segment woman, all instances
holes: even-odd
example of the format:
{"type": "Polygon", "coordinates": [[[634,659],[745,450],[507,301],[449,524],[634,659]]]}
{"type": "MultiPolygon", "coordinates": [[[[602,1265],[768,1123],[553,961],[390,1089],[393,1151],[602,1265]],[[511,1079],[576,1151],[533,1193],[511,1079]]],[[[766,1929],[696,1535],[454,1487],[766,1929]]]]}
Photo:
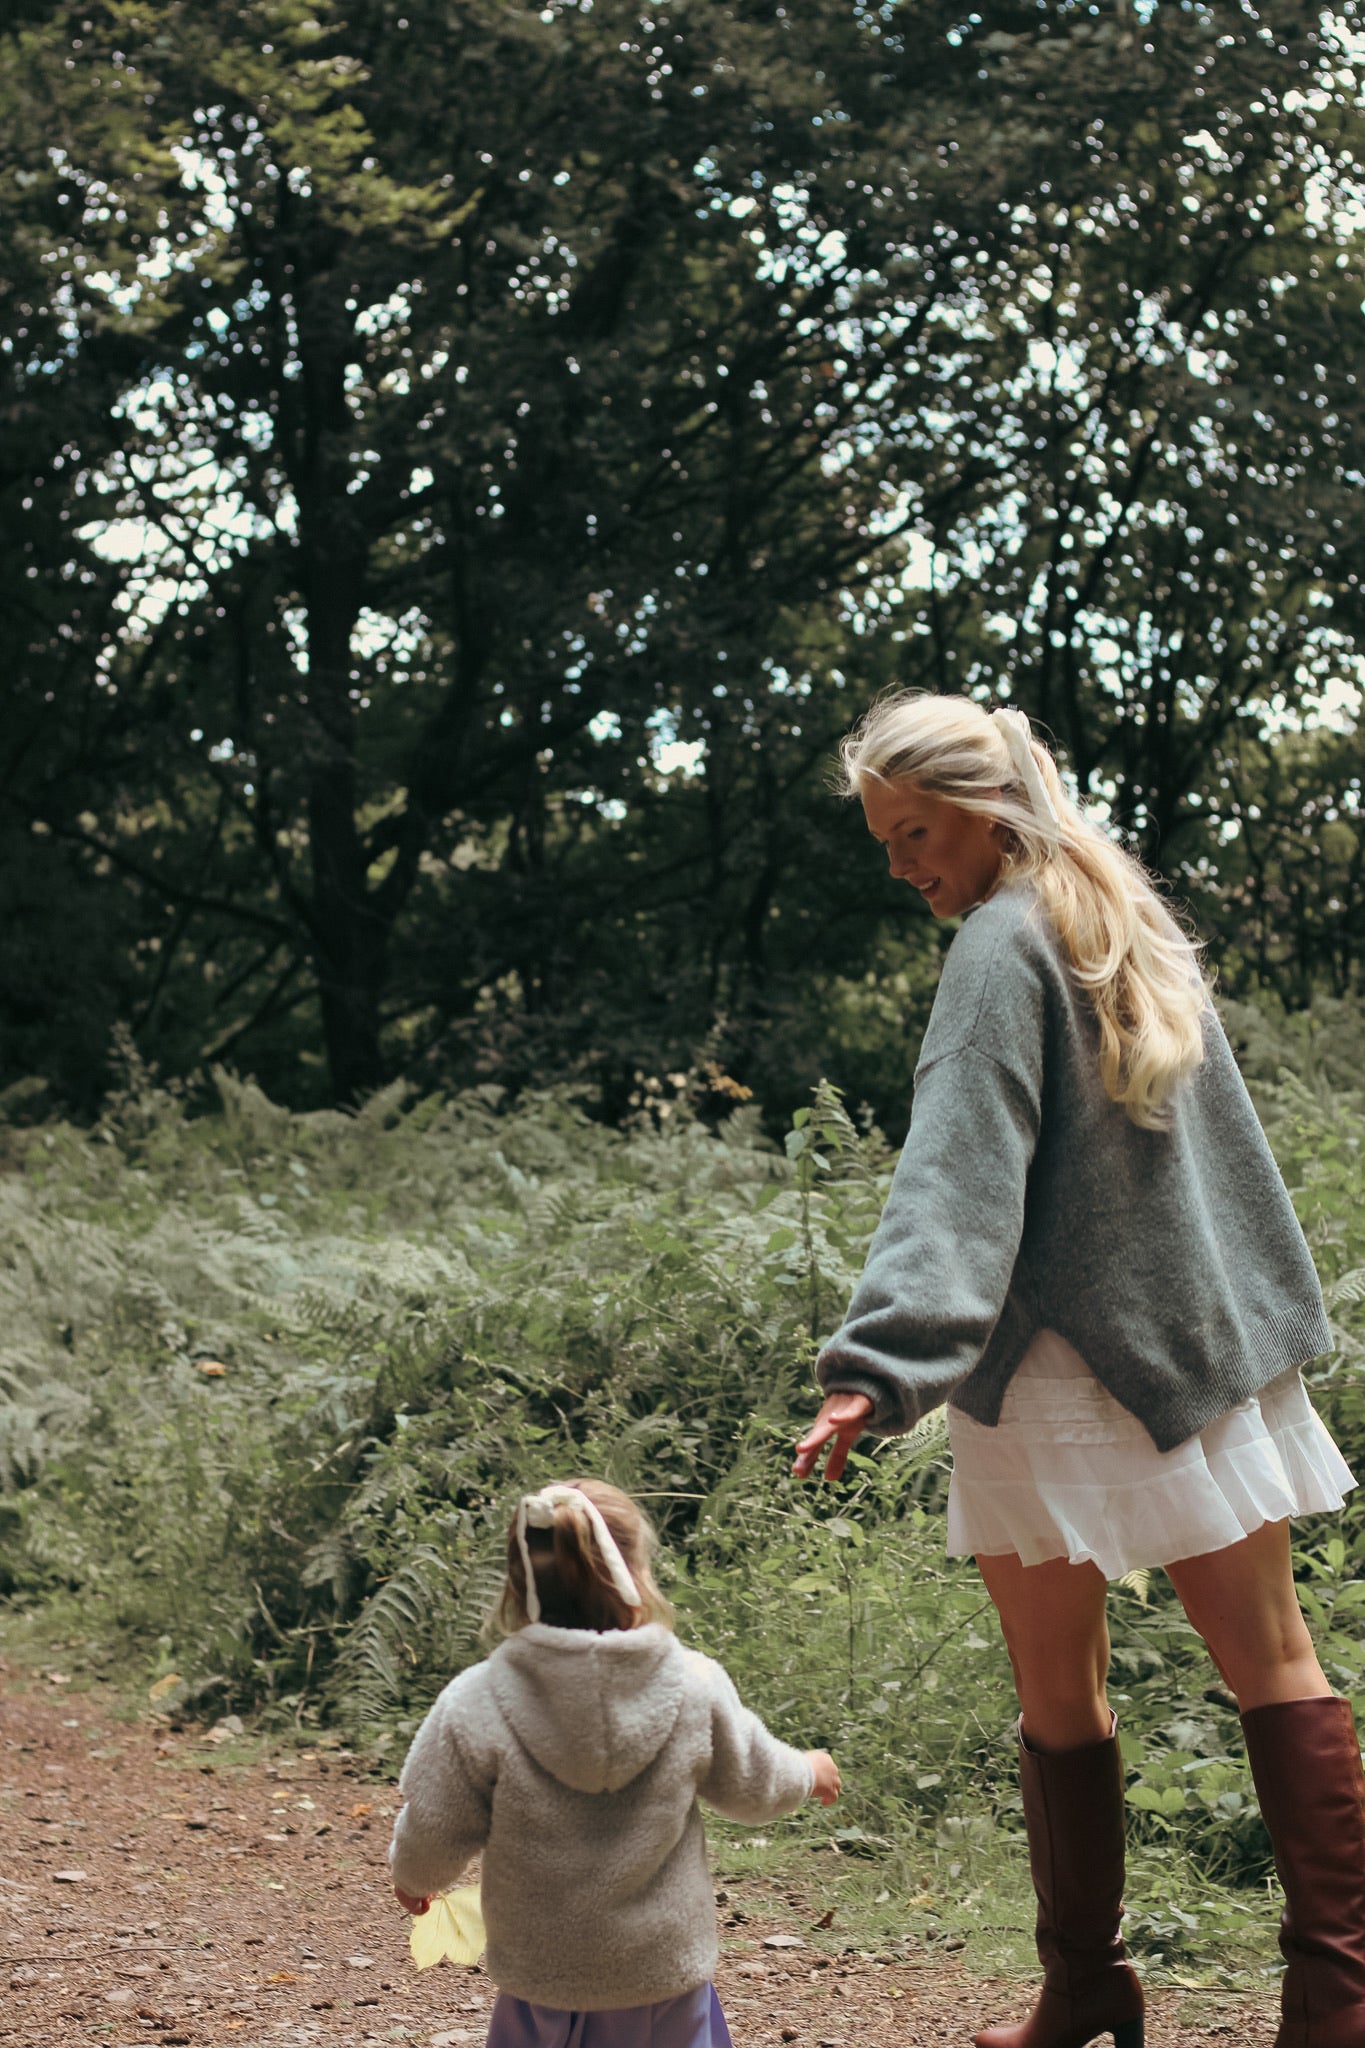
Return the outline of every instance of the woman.
{"type": "Polygon", "coordinates": [[[796,1472],[809,1474],[828,1445],[827,1478],[836,1479],[859,1433],[898,1434],[947,1399],[954,1464],[948,1514],[950,1551],[974,1554],[999,1616],[1020,1697],[1019,1753],[1044,1987],[1027,2021],[977,2034],[977,2048],[1078,2048],[1109,2032],[1119,2048],[1142,2048],[1142,1992],[1121,1945],[1124,1781],[1107,1694],[1106,1580],[1139,1566],[1164,1566],[1240,1708],[1251,1766],[1285,1892],[1282,2048],[1360,2048],[1365,2042],[1365,1785],[1349,1702],[1332,1697],[1298,1607],[1290,1566],[1288,1517],[1338,1506],[1353,1479],[1307,1401],[1297,1368],[1331,1344],[1312,1261],[1200,975],[1197,954],[1137,863],[1081,816],[1020,712],[913,693],[880,703],[844,745],[845,782],[892,865],[942,919],[969,912],[948,953],[916,1073],[912,1124],[849,1316],[817,1360],[825,1403],[797,1452],[796,1472]]]}

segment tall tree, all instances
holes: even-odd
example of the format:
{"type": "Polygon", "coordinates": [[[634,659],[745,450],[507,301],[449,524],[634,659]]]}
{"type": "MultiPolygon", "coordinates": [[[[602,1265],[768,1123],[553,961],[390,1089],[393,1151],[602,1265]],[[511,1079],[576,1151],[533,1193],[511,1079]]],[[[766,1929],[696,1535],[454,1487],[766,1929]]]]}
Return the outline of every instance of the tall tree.
{"type": "Polygon", "coordinates": [[[870,689],[892,679],[1015,693],[1053,725],[1083,783],[1114,795],[1159,849],[1173,842],[1237,719],[1307,678],[1351,630],[1355,385],[1339,332],[1356,316],[1358,249],[1339,222],[1357,115],[1348,51],[1312,16],[1283,36],[1241,4],[1023,8],[677,5],[448,1],[114,0],[37,7],[6,43],[5,97],[62,107],[69,230],[33,285],[49,319],[71,326],[70,370],[116,360],[121,397],[78,459],[64,455],[65,518],[119,517],[91,570],[121,607],[110,645],[58,688],[43,773],[15,776],[12,803],[143,894],[150,951],[135,977],[143,1033],[179,1057],[261,1047],[317,998],[330,1092],[344,1100],[505,998],[527,1017],[589,1006],[608,1034],[620,988],[687,982],[706,1010],[774,1011],[818,940],[833,967],[875,943],[880,899],[857,905],[831,856],[848,843],[820,793],[822,760],[870,689]],[[661,737],[696,744],[698,774],[659,780],[651,763],[661,737]],[[67,742],[76,702],[94,707],[80,749],[67,742]]]}
{"type": "MultiPolygon", "coordinates": [[[[72,281],[142,344],[125,411],[134,433],[102,472],[153,541],[114,689],[174,694],[164,741],[248,823],[260,868],[254,919],[294,937],[278,975],[312,963],[334,1091],[348,1097],[378,1081],[393,932],[430,856],[496,825],[512,870],[540,868],[550,790],[595,785],[597,733],[617,733],[638,758],[657,714],[692,706],[731,637],[858,576],[874,516],[897,526],[883,455],[847,440],[873,386],[901,380],[907,327],[953,288],[930,268],[903,315],[869,265],[894,233],[905,117],[880,40],[840,9],[800,18],[768,5],[641,14],[625,5],[373,4],[336,12],[273,0],[248,8],[131,0],[81,15],[81,61],[104,65],[146,109],[143,147],[85,165],[87,241],[100,218],[107,269],[72,281]],[[108,248],[108,194],[121,229],[108,248]]],[[[40,83],[69,57],[56,37],[27,53],[40,83]]],[[[204,849],[181,831],[176,858],[198,863],[204,849]]],[[[962,67],[944,40],[939,69],[962,67]]]]}
{"type": "MultiPolygon", "coordinates": [[[[1365,429],[1358,365],[1364,252],[1357,230],[1362,135],[1360,46],[1343,20],[1309,10],[1163,6],[1062,23],[1048,13],[994,26],[978,40],[994,79],[996,119],[1036,138],[1025,204],[1011,164],[1000,195],[1013,262],[987,265],[940,449],[944,484],[978,478],[935,523],[935,582],[923,611],[921,675],[947,687],[1000,681],[1055,732],[1081,784],[1091,794],[1112,792],[1152,854],[1175,868],[1181,829],[1217,799],[1216,763],[1239,723],[1304,703],[1348,659],[1359,620],[1360,455],[1365,429]]],[[[981,134],[967,148],[980,164],[990,157],[981,134]]]]}
{"type": "Polygon", "coordinates": [[[94,872],[80,845],[95,819],[88,806],[107,796],[107,742],[135,705],[115,700],[108,663],[121,633],[121,572],[93,547],[91,525],[113,509],[97,478],[128,432],[118,405],[138,356],[121,323],[79,289],[78,268],[97,259],[87,228],[102,204],[79,169],[86,157],[115,158],[137,134],[120,107],[78,66],[58,79],[48,64],[53,36],[66,40],[70,25],[42,0],[18,0],[0,37],[0,198],[4,251],[0,274],[0,592],[6,639],[0,745],[0,1066],[8,1078],[44,1071],[76,1099],[104,1057],[110,1030],[137,1002],[137,948],[148,930],[145,906],[94,872]]]}

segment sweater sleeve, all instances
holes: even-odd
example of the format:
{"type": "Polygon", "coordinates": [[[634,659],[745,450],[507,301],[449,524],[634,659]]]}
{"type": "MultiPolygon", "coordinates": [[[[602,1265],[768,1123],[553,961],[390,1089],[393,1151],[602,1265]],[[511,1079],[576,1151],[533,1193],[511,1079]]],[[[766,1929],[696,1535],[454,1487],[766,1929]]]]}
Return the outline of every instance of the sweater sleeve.
{"type": "Polygon", "coordinates": [[[399,1781],[399,1796],[404,1802],[395,1821],[389,1857],[393,1883],[412,1896],[436,1895],[454,1886],[489,1837],[493,1772],[488,1760],[479,1758],[469,1711],[481,1667],[474,1667],[447,1686],[434,1704],[413,1741],[399,1781]]]}
{"type": "Polygon", "coordinates": [[[970,1041],[932,1062],[918,1077],[911,1124],[883,1214],[845,1321],[817,1358],[816,1375],[825,1393],[860,1392],[874,1403],[868,1428],[878,1435],[902,1434],[947,1397],[977,1364],[1002,1312],[1017,1260],[1023,1227],[1025,1189],[1039,1131],[1041,1087],[1026,1064],[1006,1063],[970,1041]]]}
{"type": "Polygon", "coordinates": [[[744,1707],[728,1674],[719,1665],[709,1664],[712,1697],[710,1761],[698,1786],[698,1795],[723,1814],[740,1822],[759,1823],[773,1819],[798,1808],[813,1790],[813,1771],[804,1754],[773,1737],[756,1714],[744,1707]]]}

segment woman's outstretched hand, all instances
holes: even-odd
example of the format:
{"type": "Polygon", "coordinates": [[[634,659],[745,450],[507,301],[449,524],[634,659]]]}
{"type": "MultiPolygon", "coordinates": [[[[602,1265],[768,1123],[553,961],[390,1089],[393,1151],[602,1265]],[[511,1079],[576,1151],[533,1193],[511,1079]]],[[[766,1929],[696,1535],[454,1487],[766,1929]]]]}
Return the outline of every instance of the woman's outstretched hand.
{"type": "Polygon", "coordinates": [[[812,1474],[824,1445],[830,1443],[831,1447],[824,1476],[827,1481],[835,1481],[841,1476],[849,1453],[874,1410],[869,1396],[859,1393],[836,1393],[827,1396],[811,1428],[797,1446],[793,1470],[795,1475],[803,1478],[812,1474]]]}

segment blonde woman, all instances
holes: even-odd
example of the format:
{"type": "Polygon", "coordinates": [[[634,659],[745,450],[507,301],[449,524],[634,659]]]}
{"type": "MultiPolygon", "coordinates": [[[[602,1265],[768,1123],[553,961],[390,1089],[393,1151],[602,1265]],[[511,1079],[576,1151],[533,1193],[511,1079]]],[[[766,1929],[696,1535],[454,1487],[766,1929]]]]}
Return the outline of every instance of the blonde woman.
{"type": "Polygon", "coordinates": [[[1142,2048],[1143,1995],[1121,1945],[1124,1780],[1107,1693],[1106,1581],[1138,1566],[1164,1566],[1241,1711],[1249,1758],[1285,1893],[1282,2048],[1360,2048],[1365,2042],[1365,1781],[1349,1702],[1332,1696],[1300,1613],[1290,1570],[1289,1517],[1339,1506],[1352,1477],[1308,1402],[1297,1368],[1330,1347],[1313,1263],[1206,991],[1196,951],[1138,864],[1081,815],[1021,712],[913,693],[880,702],[843,747],[845,782],[900,877],[943,919],[969,912],[948,953],[917,1069],[912,1124],[848,1318],[817,1361],[825,1403],[797,1452],[796,1472],[837,1477],[859,1433],[898,1434],[947,1400],[954,1468],[948,1507],[949,1550],[975,1556],[1001,1621],[1020,1699],[1019,1754],[1044,1983],[1028,2019],[977,2034],[977,2048],[1077,2048],[1109,2034],[1118,2048],[1142,2048]]]}

